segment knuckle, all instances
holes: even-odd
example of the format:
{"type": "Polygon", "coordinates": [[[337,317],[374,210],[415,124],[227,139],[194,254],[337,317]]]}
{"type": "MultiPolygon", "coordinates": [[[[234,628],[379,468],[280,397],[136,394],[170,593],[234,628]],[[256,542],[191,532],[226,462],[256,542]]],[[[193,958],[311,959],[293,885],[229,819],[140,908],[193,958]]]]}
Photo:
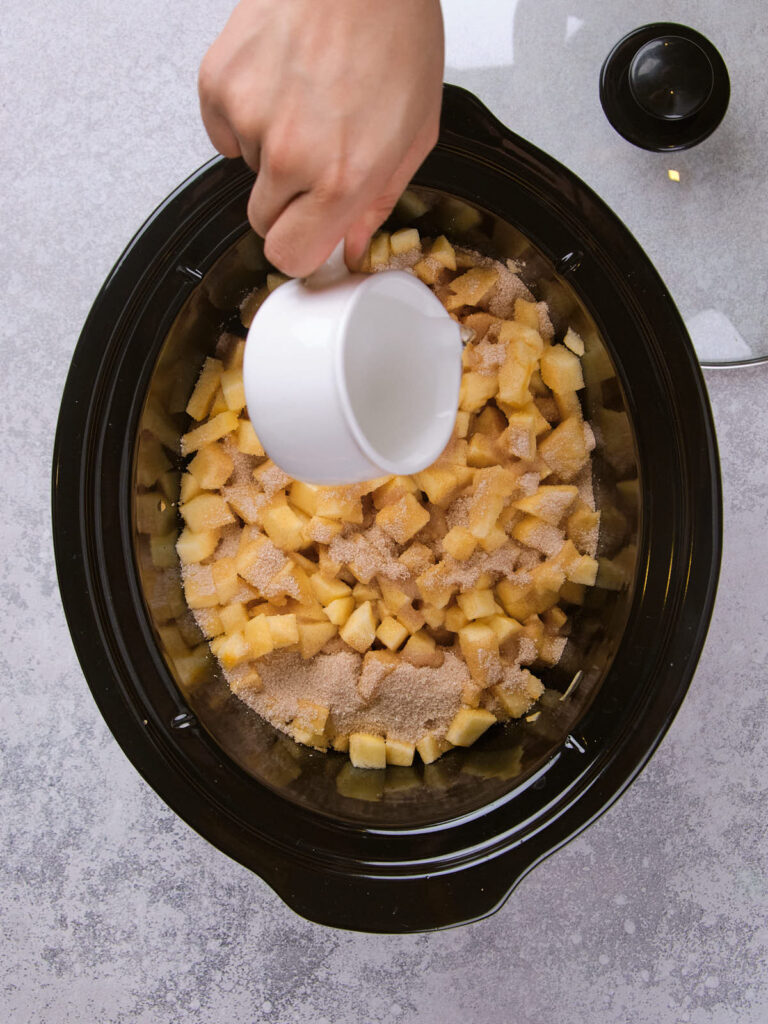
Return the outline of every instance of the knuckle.
{"type": "Polygon", "coordinates": [[[306,267],[306,261],[291,241],[285,237],[276,236],[273,231],[266,235],[264,251],[268,261],[284,273],[293,277],[304,276],[311,268],[306,267]]]}
{"type": "Polygon", "coordinates": [[[200,98],[203,102],[210,103],[216,99],[218,92],[220,77],[219,73],[218,62],[212,50],[209,50],[204,57],[200,65],[198,73],[198,91],[200,98]]]}
{"type": "Polygon", "coordinates": [[[271,136],[264,145],[264,160],[274,178],[292,177],[300,170],[303,162],[302,156],[298,148],[291,140],[284,137],[275,138],[271,136]]]}
{"type": "Polygon", "coordinates": [[[344,200],[357,191],[362,183],[362,177],[352,166],[345,162],[336,162],[325,169],[319,178],[314,189],[318,202],[324,205],[334,205],[344,200]]]}

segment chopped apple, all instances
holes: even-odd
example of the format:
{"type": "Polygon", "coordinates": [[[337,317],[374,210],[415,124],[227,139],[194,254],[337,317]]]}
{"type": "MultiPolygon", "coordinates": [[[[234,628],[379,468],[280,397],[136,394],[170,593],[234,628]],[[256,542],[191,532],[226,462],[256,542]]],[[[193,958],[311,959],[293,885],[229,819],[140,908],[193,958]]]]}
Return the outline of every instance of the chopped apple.
{"type": "Polygon", "coordinates": [[[476,537],[465,527],[456,526],[448,531],[442,541],[443,549],[455,559],[461,561],[468,559],[474,551],[478,542],[476,537]]]}
{"type": "Polygon", "coordinates": [[[339,632],[342,640],[359,653],[364,653],[370,648],[374,641],[376,632],[377,624],[371,603],[366,602],[355,609],[339,632]]]}
{"type": "Polygon", "coordinates": [[[187,414],[192,418],[199,421],[203,420],[208,415],[220,382],[223,366],[221,361],[209,356],[205,361],[199,377],[186,407],[187,414]]]}
{"type": "Polygon", "coordinates": [[[219,615],[223,626],[224,632],[229,633],[242,632],[250,621],[247,612],[243,603],[239,602],[235,602],[220,608],[219,615]]]}
{"type": "Polygon", "coordinates": [[[384,737],[360,732],[356,732],[349,735],[349,755],[354,768],[384,769],[386,765],[386,746],[384,737]]]}
{"type": "Polygon", "coordinates": [[[195,428],[182,436],[180,444],[182,455],[188,455],[209,444],[222,438],[237,429],[239,421],[237,415],[229,409],[220,413],[200,426],[195,428]]]}
{"type": "Polygon", "coordinates": [[[473,744],[496,720],[495,716],[489,711],[479,708],[461,708],[456,714],[446,734],[446,739],[455,746],[467,747],[473,744]]]}
{"type": "Polygon", "coordinates": [[[390,615],[383,618],[376,631],[376,636],[388,650],[393,651],[398,649],[409,635],[407,628],[390,615]]]}
{"type": "Polygon", "coordinates": [[[486,402],[493,398],[499,390],[500,378],[497,373],[482,374],[473,371],[463,373],[460,386],[459,403],[459,409],[464,412],[471,413],[476,412],[482,408],[486,402]]]}
{"type": "Polygon", "coordinates": [[[490,677],[498,657],[498,651],[499,645],[497,635],[490,626],[471,622],[458,631],[461,652],[466,662],[472,679],[484,685],[490,681],[490,677]]]}
{"type": "Polygon", "coordinates": [[[404,544],[423,528],[429,521],[430,517],[429,513],[412,494],[408,494],[395,503],[384,507],[376,514],[376,524],[398,543],[404,544]]]}
{"type": "Polygon", "coordinates": [[[495,600],[493,591],[489,589],[482,590],[472,589],[457,596],[457,603],[469,620],[488,617],[501,612],[495,600]]]}
{"type": "Polygon", "coordinates": [[[261,517],[263,527],[272,542],[279,548],[285,551],[297,551],[306,545],[303,521],[296,512],[287,505],[266,509],[261,517]]]}
{"type": "Polygon", "coordinates": [[[223,372],[221,378],[221,386],[224,399],[227,408],[238,413],[245,407],[245,396],[242,369],[238,367],[233,367],[223,372]]]}
{"type": "Polygon", "coordinates": [[[436,644],[433,638],[423,630],[421,630],[411,635],[401,652],[401,657],[416,667],[430,667],[439,668],[444,662],[444,653],[436,644]]]}
{"type": "Polygon", "coordinates": [[[275,645],[269,623],[269,617],[265,615],[258,615],[250,619],[243,632],[251,652],[251,657],[258,658],[274,650],[275,645]]]}
{"type": "Polygon", "coordinates": [[[217,490],[225,484],[233,472],[234,464],[232,460],[219,443],[214,443],[200,449],[190,463],[187,470],[197,481],[203,490],[217,490]]]}
{"type": "Polygon", "coordinates": [[[257,456],[264,456],[265,452],[261,443],[249,419],[240,419],[237,430],[237,447],[242,453],[257,456]]]}
{"type": "Polygon", "coordinates": [[[343,626],[351,616],[355,609],[355,599],[351,594],[347,596],[338,598],[328,603],[324,609],[325,614],[332,624],[338,627],[343,626]]]}
{"type": "Polygon", "coordinates": [[[429,765],[436,760],[444,753],[451,748],[452,744],[444,738],[439,736],[432,731],[423,737],[414,745],[425,765],[429,765]]]}
{"type": "Polygon", "coordinates": [[[415,751],[415,745],[406,741],[387,737],[385,744],[386,760],[387,764],[408,767],[413,763],[415,751]]]}
{"type": "Polygon", "coordinates": [[[188,527],[183,530],[176,543],[176,548],[181,564],[187,564],[200,562],[209,557],[216,549],[219,539],[219,530],[207,530],[200,532],[194,532],[188,527]]]}
{"type": "Polygon", "coordinates": [[[390,237],[390,242],[391,250],[393,255],[400,255],[415,250],[421,250],[421,243],[418,230],[414,228],[404,228],[392,233],[390,237]]]}

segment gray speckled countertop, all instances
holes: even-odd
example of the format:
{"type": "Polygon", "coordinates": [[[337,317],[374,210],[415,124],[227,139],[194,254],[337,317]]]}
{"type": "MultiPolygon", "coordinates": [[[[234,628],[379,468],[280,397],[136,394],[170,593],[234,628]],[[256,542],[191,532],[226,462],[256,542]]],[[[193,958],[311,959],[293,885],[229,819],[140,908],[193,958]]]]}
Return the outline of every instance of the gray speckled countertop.
{"type": "MultiPolygon", "coordinates": [[[[102,0],[5,0],[0,28],[1,220],[0,274],[2,559],[2,754],[0,895],[2,1017],[13,1024],[155,1024],[276,1024],[384,1022],[418,1024],[762,1024],[768,1017],[767,751],[768,573],[768,423],[764,409],[768,368],[706,374],[722,449],[726,528],[721,586],[709,638],[689,695],[661,747],[638,781],[592,828],[533,872],[493,918],[455,931],[407,937],[366,936],[322,928],[298,918],[255,876],[222,855],[180,821],[142,781],[111,737],[82,678],[60,607],[51,548],[48,502],[51,451],[60,395],[81,324],[102,281],[136,227],[168,192],[212,153],[196,115],[195,66],[226,15],[229,0],[190,4],[137,0],[128,5],[102,0]]],[[[449,77],[472,88],[510,124],[514,106],[500,73],[449,69],[449,77]]],[[[605,195],[644,240],[630,196],[605,195]]],[[[516,127],[544,145],[529,108],[516,127]]]]}

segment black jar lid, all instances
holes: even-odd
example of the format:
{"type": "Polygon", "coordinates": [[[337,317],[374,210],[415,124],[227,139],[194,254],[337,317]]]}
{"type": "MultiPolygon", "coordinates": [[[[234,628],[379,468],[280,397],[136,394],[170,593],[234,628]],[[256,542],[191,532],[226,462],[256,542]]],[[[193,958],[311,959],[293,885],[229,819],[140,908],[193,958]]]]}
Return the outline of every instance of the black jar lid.
{"type": "Polygon", "coordinates": [[[644,149],[657,152],[667,152],[688,149],[702,142],[714,132],[724,117],[730,98],[730,80],[724,60],[714,45],[700,33],[689,27],[672,23],[654,23],[636,29],[624,36],[612,49],[603,64],[600,76],[600,99],[605,113],[613,127],[628,141],[644,149]]]}

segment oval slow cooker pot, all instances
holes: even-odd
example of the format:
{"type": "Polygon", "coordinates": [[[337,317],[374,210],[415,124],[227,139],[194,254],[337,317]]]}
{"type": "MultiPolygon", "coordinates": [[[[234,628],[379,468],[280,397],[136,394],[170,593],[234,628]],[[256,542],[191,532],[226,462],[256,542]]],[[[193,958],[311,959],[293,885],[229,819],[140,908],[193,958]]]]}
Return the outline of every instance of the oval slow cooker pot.
{"type": "Polygon", "coordinates": [[[576,610],[571,638],[559,665],[541,675],[547,688],[537,711],[518,722],[494,727],[472,749],[452,751],[432,765],[375,772],[355,770],[344,756],[301,748],[257,717],[228,691],[184,604],[173,545],[178,522],[178,440],[189,422],[183,410],[200,366],[223,330],[243,333],[237,310],[244,295],[264,282],[268,266],[246,219],[246,200],[254,176],[240,161],[212,160],[171,195],[139,230],[103,286],[80,337],[63,396],[53,466],[53,524],[59,583],[71,634],[87,681],[110,728],[137,770],[176,812],[221,850],[259,874],[294,910],[319,923],[367,931],[402,932],[440,928],[493,913],[532,867],[588,825],[619,796],[654,751],[683,699],[702,647],[714,599],[721,544],[721,499],[715,437],[704,384],[680,315],[648,259],[617,217],[572,173],[507,130],[469,92],[446,86],[440,140],[391,218],[516,261],[524,277],[549,303],[557,331],[572,323],[586,340],[584,407],[598,438],[593,467],[601,522],[599,584],[576,610]]]}

